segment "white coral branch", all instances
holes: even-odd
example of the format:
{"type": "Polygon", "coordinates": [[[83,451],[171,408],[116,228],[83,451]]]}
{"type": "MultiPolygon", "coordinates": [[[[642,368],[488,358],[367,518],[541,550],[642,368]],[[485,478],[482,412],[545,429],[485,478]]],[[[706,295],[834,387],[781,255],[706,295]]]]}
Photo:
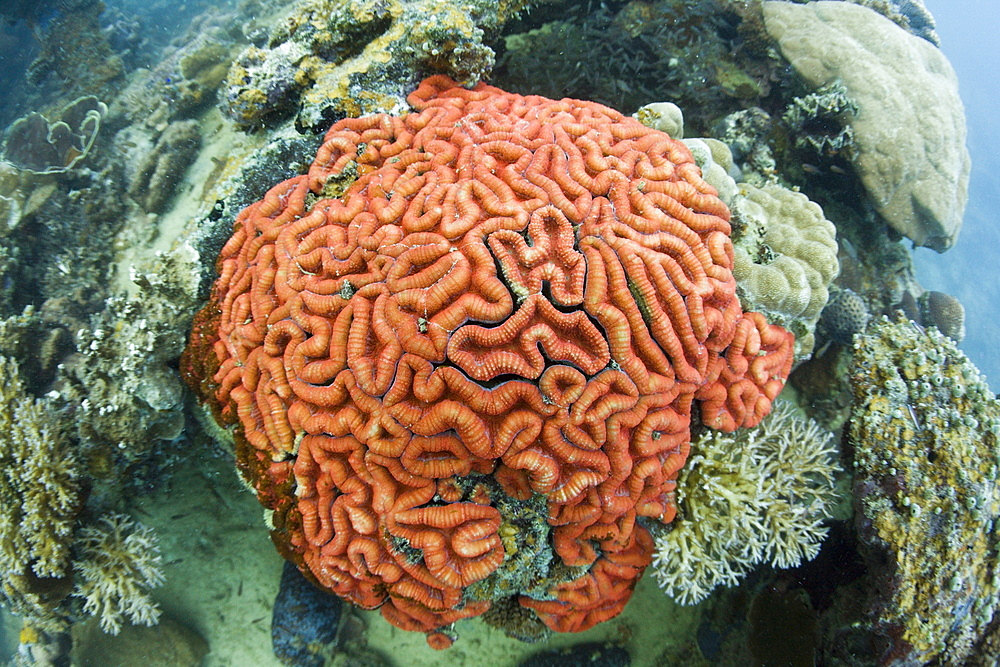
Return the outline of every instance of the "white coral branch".
{"type": "Polygon", "coordinates": [[[98,527],[87,527],[80,530],[76,545],[79,555],[74,564],[77,576],[74,595],[84,599],[84,611],[100,619],[102,629],[109,634],[118,634],[126,617],[133,624],[151,626],[157,623],[161,611],[149,596],[149,591],[166,581],[160,567],[161,558],[155,533],[149,528],[135,522],[126,515],[112,514],[100,518],[98,527]]]}
{"type": "Polygon", "coordinates": [[[828,531],[824,524],[834,500],[834,479],[838,470],[831,435],[813,421],[796,416],[788,404],[776,403],[773,413],[754,429],[733,434],[712,433],[691,444],[693,454],[678,479],[679,517],[669,531],[657,537],[653,563],[654,574],[666,593],[682,604],[693,604],[707,597],[716,586],[734,586],[757,565],[766,562],[778,568],[791,568],[815,557],[828,531]]]}

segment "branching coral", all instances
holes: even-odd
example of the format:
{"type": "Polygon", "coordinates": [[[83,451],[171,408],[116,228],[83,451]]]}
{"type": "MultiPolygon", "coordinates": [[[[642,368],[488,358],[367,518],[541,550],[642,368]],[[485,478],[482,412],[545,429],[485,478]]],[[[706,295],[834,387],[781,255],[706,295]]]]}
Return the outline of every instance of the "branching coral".
{"type": "Polygon", "coordinates": [[[69,554],[68,543],[79,502],[77,462],[68,449],[56,422],[47,411],[44,403],[28,396],[20,379],[17,363],[11,359],[0,356],[0,513],[0,569],[6,574],[24,574],[29,569],[41,577],[57,577],[65,574],[69,554]]]}
{"type": "Polygon", "coordinates": [[[73,594],[84,599],[84,611],[100,619],[101,628],[107,633],[118,634],[126,617],[131,623],[151,626],[157,623],[161,611],[149,596],[149,590],[162,584],[165,580],[160,567],[161,558],[155,533],[149,528],[135,522],[125,515],[111,514],[101,518],[96,527],[85,527],[80,530],[75,546],[78,552],[74,565],[76,584],[73,594]]]}
{"type": "Polygon", "coordinates": [[[678,478],[678,517],[669,530],[657,538],[653,562],[655,577],[668,594],[682,604],[693,604],[707,597],[717,585],[736,586],[755,566],[766,562],[778,568],[790,568],[815,557],[828,530],[823,525],[834,500],[834,477],[838,471],[831,434],[810,419],[798,416],[788,403],[778,402],[770,415],[756,428],[729,434],[707,431],[692,443],[692,455],[678,478]]]}
{"type": "Polygon", "coordinates": [[[44,402],[27,395],[14,359],[0,356],[0,584],[3,598],[12,610],[40,625],[58,623],[55,612],[65,593],[63,581],[68,572],[73,523],[80,506],[77,461],[68,448],[57,420],[48,411],[44,402]]]}

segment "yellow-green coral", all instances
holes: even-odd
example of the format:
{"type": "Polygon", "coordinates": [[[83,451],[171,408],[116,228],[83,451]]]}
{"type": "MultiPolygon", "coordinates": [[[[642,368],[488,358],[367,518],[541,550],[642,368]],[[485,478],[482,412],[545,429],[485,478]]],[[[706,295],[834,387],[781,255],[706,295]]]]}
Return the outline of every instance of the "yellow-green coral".
{"type": "Polygon", "coordinates": [[[907,657],[907,664],[964,664],[979,635],[1000,606],[1000,571],[996,565],[1000,539],[995,531],[1000,512],[1000,487],[997,482],[1000,465],[1000,406],[979,372],[951,340],[933,328],[925,330],[907,320],[890,321],[884,318],[855,339],[855,355],[851,381],[855,395],[849,434],[855,450],[856,500],[860,517],[862,547],[879,594],[874,606],[875,629],[895,643],[894,651],[907,657]]]}
{"type": "Polygon", "coordinates": [[[264,48],[250,47],[239,56],[227,75],[225,111],[241,125],[253,126],[298,107],[298,124],[311,127],[322,127],[339,118],[381,112],[398,112],[405,108],[405,97],[416,81],[429,74],[444,72],[463,85],[472,85],[487,76],[494,65],[494,52],[482,42],[486,33],[493,33],[529,3],[523,1],[497,4],[486,0],[447,2],[440,0],[365,0],[361,2],[342,0],[305,0],[296,4],[284,20],[280,21],[264,48]]]}
{"type": "Polygon", "coordinates": [[[769,320],[790,330],[796,335],[796,359],[812,354],[815,326],[828,299],[828,288],[839,272],[838,249],[835,226],[826,219],[819,205],[809,200],[804,194],[773,184],[758,188],[748,184],[740,184],[740,195],[732,206],[734,214],[734,275],[737,281],[741,303],[744,309],[763,312],[769,320]]]}
{"type": "Polygon", "coordinates": [[[719,585],[734,586],[760,563],[768,562],[776,567],[789,568],[815,557],[827,530],[823,525],[834,499],[834,477],[837,471],[831,434],[810,419],[798,416],[788,403],[778,402],[770,415],[757,427],[730,434],[709,430],[692,441],[691,456],[679,475],[677,490],[679,514],[669,531],[657,537],[653,563],[655,577],[668,594],[684,605],[698,602],[719,585]]]}
{"type": "Polygon", "coordinates": [[[14,360],[0,356],[0,578],[6,579],[11,575],[25,575],[29,569],[40,577],[58,577],[65,574],[69,556],[68,545],[79,503],[77,462],[66,444],[56,421],[48,412],[43,402],[27,395],[14,360]]]}
{"type": "Polygon", "coordinates": [[[73,524],[81,502],[76,459],[68,448],[58,424],[43,402],[27,395],[15,361],[0,355],[0,583],[1,599],[12,610],[41,628],[58,629],[65,621],[57,609],[69,591],[68,571],[73,524]]]}

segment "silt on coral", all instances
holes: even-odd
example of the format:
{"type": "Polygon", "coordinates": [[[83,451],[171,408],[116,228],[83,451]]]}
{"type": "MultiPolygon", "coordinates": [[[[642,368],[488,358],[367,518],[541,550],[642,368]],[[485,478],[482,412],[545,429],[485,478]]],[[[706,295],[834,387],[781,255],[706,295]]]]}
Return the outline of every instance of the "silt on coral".
{"type": "Polygon", "coordinates": [[[555,631],[579,631],[619,614],[653,553],[652,537],[637,518],[669,522],[674,516],[674,478],[687,457],[693,402],[707,426],[726,430],[755,425],[768,412],[791,367],[793,337],[757,313],[742,313],[736,294],[727,210],[681,143],[596,103],[513,95],[481,84],[469,91],[440,75],[427,80],[408,98],[416,113],[344,120],[332,126],[308,174],[283,182],[241,214],[218,262],[220,273],[210,302],[197,318],[181,370],[224,424],[235,424],[239,465],[270,514],[275,542],[320,585],[408,630],[423,631],[436,649],[451,645],[453,621],[485,613],[496,600],[515,600],[555,631]],[[545,509],[539,516],[517,510],[538,500],[545,509]],[[356,174],[346,191],[337,175],[356,174]]]}

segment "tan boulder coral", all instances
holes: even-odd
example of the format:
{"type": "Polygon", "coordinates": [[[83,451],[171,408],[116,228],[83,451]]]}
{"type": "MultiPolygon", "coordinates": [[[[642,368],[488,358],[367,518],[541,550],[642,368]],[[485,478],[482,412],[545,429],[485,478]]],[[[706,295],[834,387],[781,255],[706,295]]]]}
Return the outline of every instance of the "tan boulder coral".
{"type": "Polygon", "coordinates": [[[966,145],[966,124],[955,73],[946,57],[927,40],[914,36],[880,14],[862,5],[826,0],[803,5],[773,0],[762,3],[766,30],[799,75],[814,89],[840,81],[858,106],[858,114],[851,120],[856,148],[852,160],[877,210],[892,227],[918,244],[941,252],[952,246],[960,229],[967,198],[970,159],[966,145]]]}
{"type": "Polygon", "coordinates": [[[760,188],[742,182],[739,195],[731,205],[734,215],[734,275],[737,280],[739,297],[743,307],[765,313],[770,321],[777,322],[795,333],[795,354],[797,361],[812,354],[816,324],[829,296],[829,287],[839,271],[835,225],[826,219],[820,206],[800,193],[772,183],[760,188]]]}

